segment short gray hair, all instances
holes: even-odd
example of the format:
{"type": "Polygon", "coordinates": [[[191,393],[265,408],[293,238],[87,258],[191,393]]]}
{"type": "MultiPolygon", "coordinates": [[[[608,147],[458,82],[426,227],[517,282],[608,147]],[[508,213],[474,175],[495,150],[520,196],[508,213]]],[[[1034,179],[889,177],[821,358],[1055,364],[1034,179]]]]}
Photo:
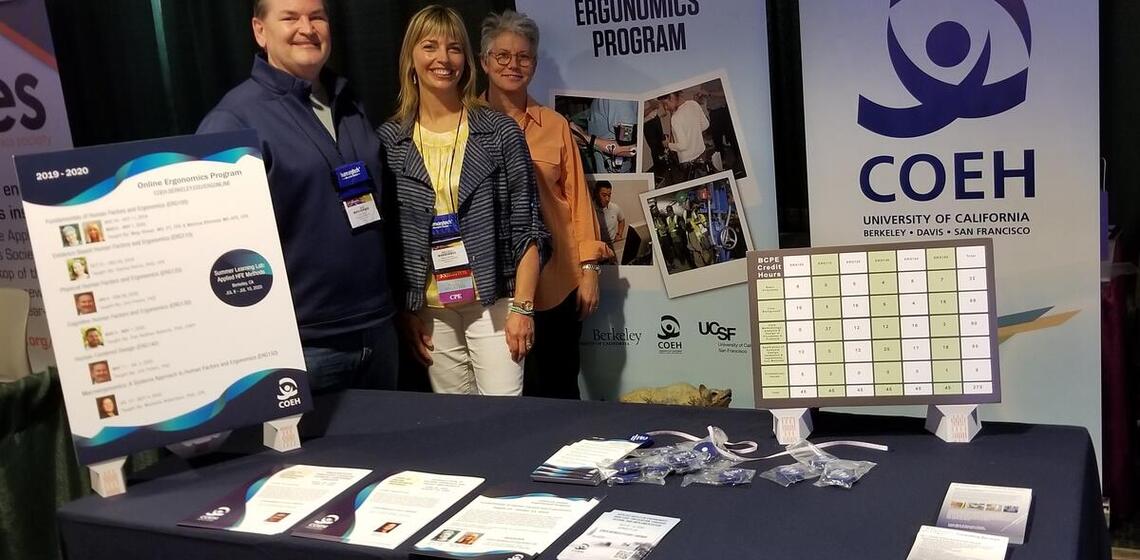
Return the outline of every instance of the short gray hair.
{"type": "Polygon", "coordinates": [[[540,37],[539,29],[536,23],[526,15],[512,10],[506,10],[499,14],[491,13],[483,20],[481,28],[481,46],[480,51],[481,55],[487,55],[491,44],[501,33],[506,32],[514,33],[528,40],[536,56],[540,37]]]}

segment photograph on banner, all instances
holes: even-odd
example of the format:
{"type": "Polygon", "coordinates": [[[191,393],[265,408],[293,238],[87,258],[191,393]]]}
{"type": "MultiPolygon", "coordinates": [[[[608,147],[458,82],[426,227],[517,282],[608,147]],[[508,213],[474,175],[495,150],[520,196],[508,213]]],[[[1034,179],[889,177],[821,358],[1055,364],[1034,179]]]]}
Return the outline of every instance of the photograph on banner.
{"type": "Polygon", "coordinates": [[[652,226],[641,211],[640,195],[652,189],[653,176],[649,174],[596,174],[585,177],[595,206],[602,241],[614,251],[615,260],[603,264],[627,266],[631,265],[652,266],[653,262],[651,240],[649,230],[652,226]]]}
{"type": "Polygon", "coordinates": [[[729,89],[726,75],[721,71],[672,84],[645,95],[643,116],[645,145],[649,153],[642,160],[643,171],[653,172],[656,189],[730,170],[738,181],[748,176],[746,163],[736,131],[736,108],[729,89]]]}
{"type": "Polygon", "coordinates": [[[637,173],[640,168],[637,161],[639,156],[641,103],[637,98],[622,94],[599,92],[565,91],[552,91],[554,110],[566,118],[579,149],[585,173],[594,174],[637,173]]]}
{"type": "Polygon", "coordinates": [[[753,246],[746,221],[739,208],[740,197],[736,182],[730,170],[639,195],[644,214],[651,217],[654,224],[650,231],[655,256],[669,299],[744,282],[746,277],[745,255],[753,246]]]}

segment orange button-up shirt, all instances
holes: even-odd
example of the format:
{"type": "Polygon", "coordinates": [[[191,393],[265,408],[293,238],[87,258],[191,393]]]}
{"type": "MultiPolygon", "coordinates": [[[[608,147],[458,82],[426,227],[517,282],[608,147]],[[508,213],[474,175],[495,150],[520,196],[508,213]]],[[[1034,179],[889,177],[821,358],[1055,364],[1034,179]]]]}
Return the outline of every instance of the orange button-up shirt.
{"type": "Polygon", "coordinates": [[[579,151],[565,118],[550,108],[544,107],[531,99],[519,125],[523,130],[535,166],[541,212],[545,223],[552,236],[552,256],[540,273],[535,299],[535,307],[540,310],[547,310],[557,306],[578,286],[582,275],[581,263],[602,260],[610,253],[600,238],[600,232],[592,200],[586,183],[579,151]]]}

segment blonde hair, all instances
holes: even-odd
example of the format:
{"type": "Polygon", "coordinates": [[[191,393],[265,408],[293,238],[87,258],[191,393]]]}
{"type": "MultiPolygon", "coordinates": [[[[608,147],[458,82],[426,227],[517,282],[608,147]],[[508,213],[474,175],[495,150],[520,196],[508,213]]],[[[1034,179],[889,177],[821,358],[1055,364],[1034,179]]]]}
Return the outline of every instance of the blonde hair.
{"type": "Polygon", "coordinates": [[[426,37],[437,35],[454,39],[463,46],[465,58],[465,67],[458,84],[462,104],[470,111],[484,105],[477,96],[476,87],[475,60],[468,34],[462,18],[456,10],[438,5],[430,5],[416,13],[410,20],[402,43],[399,59],[400,89],[397,100],[397,107],[392,119],[405,127],[410,126],[417,117],[420,99],[418,86],[414,80],[415,74],[413,52],[417,44],[426,37]]]}

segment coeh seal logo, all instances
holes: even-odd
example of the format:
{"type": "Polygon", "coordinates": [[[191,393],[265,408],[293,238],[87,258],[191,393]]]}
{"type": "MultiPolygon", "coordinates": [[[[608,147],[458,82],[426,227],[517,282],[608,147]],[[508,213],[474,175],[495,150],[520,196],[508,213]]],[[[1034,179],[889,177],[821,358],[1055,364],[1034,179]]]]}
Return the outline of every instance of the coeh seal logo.
{"type": "Polygon", "coordinates": [[[307,528],[318,531],[324,531],[330,526],[336,523],[340,519],[338,515],[331,514],[323,517],[310,523],[307,528]]]}
{"type": "Polygon", "coordinates": [[[681,334],[680,324],[676,318],[670,315],[663,315],[660,319],[660,331],[657,336],[659,340],[658,345],[658,349],[659,353],[668,354],[679,354],[682,350],[682,341],[672,341],[672,339],[678,338],[681,334]]]}
{"type": "MultiPolygon", "coordinates": [[[[991,39],[989,33],[974,65],[959,84],[947,83],[923,71],[902,48],[896,35],[893,19],[888,18],[887,43],[891,64],[902,85],[918,102],[916,106],[898,108],[881,105],[861,95],[858,106],[858,123],[866,129],[881,135],[897,138],[914,138],[938,131],[960,118],[984,118],[1002,113],[1026,101],[1028,66],[1014,75],[986,84],[991,62],[991,39]]],[[[953,68],[963,63],[971,50],[971,36],[965,26],[955,21],[943,21],[932,28],[926,37],[926,53],[932,63],[943,68],[953,68]]],[[[1024,0],[991,0],[1011,17],[1020,32],[1027,54],[1031,51],[1031,28],[1024,0]]],[[[903,0],[891,0],[890,8],[898,4],[903,0]]]]}
{"type": "Polygon", "coordinates": [[[278,382],[279,388],[279,392],[277,396],[278,404],[279,408],[289,408],[301,404],[301,399],[299,396],[299,388],[296,382],[291,377],[282,377],[278,382]]]}
{"type": "Polygon", "coordinates": [[[231,512],[231,508],[225,506],[221,506],[198,517],[198,520],[211,522],[219,519],[231,512]]]}

